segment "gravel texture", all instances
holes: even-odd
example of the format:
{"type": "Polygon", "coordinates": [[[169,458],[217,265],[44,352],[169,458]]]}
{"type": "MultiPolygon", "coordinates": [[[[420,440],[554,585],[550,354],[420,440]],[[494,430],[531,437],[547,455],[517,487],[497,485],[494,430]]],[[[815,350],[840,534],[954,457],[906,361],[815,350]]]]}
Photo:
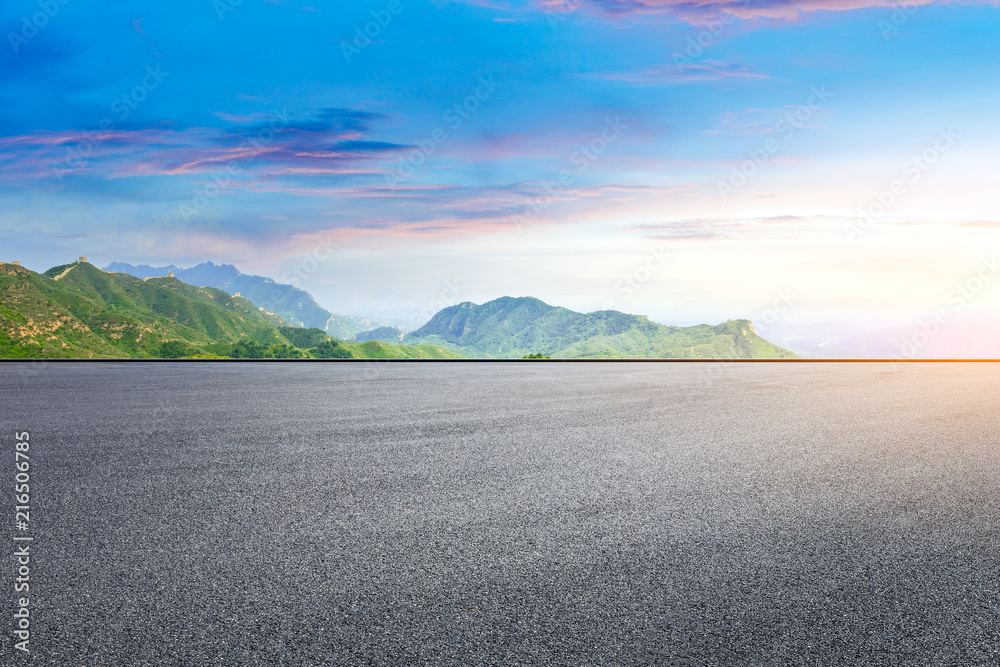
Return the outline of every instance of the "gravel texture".
{"type": "MultiPolygon", "coordinates": [[[[31,655],[14,651],[11,620],[0,623],[0,664],[151,665],[998,665],[1000,655],[1000,364],[572,364],[389,363],[0,364],[0,473],[6,534],[13,536],[14,431],[31,432],[31,655]]],[[[4,543],[0,600],[5,620],[14,612],[12,540],[4,543]]]]}

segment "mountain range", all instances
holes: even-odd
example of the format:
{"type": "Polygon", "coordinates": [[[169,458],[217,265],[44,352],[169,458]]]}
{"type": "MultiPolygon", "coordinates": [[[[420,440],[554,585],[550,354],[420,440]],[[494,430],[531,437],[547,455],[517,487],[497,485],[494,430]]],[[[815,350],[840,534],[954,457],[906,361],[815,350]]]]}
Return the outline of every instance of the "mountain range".
{"type": "Polygon", "coordinates": [[[531,297],[503,297],[481,305],[466,302],[440,310],[424,327],[403,336],[402,342],[411,345],[433,344],[471,357],[516,358],[539,353],[552,358],[795,358],[794,354],[770,343],[756,334],[749,320],[735,320],[717,325],[699,325],[687,327],[668,326],[652,322],[648,317],[607,310],[585,314],[550,305],[531,297]]]}
{"type": "Polygon", "coordinates": [[[942,321],[929,317],[905,325],[883,326],[850,322],[822,322],[806,324],[779,322],[764,322],[760,328],[763,336],[806,358],[853,359],[922,358],[953,359],[960,358],[993,359],[1000,358],[1000,338],[994,333],[1000,329],[1000,317],[981,314],[948,313],[948,317],[942,321]]]}
{"type": "Polygon", "coordinates": [[[51,268],[42,275],[15,264],[0,263],[0,358],[158,358],[197,357],[271,358],[442,358],[459,356],[440,347],[391,345],[377,341],[353,342],[334,340],[320,328],[291,327],[286,320],[243,297],[233,297],[220,289],[190,285],[174,277],[150,277],[144,279],[121,273],[105,272],[84,261],[51,268]]]}
{"type": "Polygon", "coordinates": [[[304,326],[322,319],[324,312],[305,291],[239,273],[234,267],[207,263],[193,269],[131,267],[141,273],[169,273],[173,276],[143,276],[98,269],[84,260],[51,268],[42,275],[15,264],[0,263],[0,357],[129,358],[228,357],[239,358],[538,358],[790,358],[796,355],[759,337],[748,320],[734,320],[719,325],[667,326],[650,321],[648,317],[608,310],[585,314],[550,305],[531,297],[505,297],[480,305],[466,302],[440,310],[421,328],[408,334],[397,328],[382,326],[356,333],[351,341],[330,336],[324,328],[304,326]],[[264,295],[264,304],[297,314],[296,325],[241,292],[264,295]],[[178,274],[203,282],[222,281],[239,296],[215,287],[187,284],[178,274]]]}
{"type": "Polygon", "coordinates": [[[398,343],[402,341],[406,333],[397,327],[387,326],[383,326],[357,334],[351,338],[355,341],[368,341],[377,340],[389,343],[398,343]]]}
{"type": "Polygon", "coordinates": [[[171,273],[178,279],[193,285],[212,287],[222,290],[231,295],[238,293],[258,306],[283,318],[291,325],[322,329],[330,336],[341,339],[348,339],[359,333],[387,325],[384,321],[331,313],[317,304],[314,298],[307,292],[292,285],[278,283],[271,278],[241,273],[235,266],[227,264],[216,264],[210,261],[190,268],[183,268],[172,265],[157,267],[114,262],[104,267],[105,271],[132,275],[141,278],[166,276],[171,273]]]}

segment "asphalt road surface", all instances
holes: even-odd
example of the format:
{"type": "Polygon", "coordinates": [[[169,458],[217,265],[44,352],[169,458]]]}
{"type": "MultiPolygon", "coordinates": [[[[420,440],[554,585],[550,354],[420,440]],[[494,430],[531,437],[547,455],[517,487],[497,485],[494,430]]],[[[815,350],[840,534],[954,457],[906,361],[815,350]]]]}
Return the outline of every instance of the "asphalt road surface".
{"type": "Polygon", "coordinates": [[[1000,665],[1000,364],[568,364],[524,362],[504,364],[0,364],[0,480],[4,522],[0,594],[0,664],[137,665],[1000,665]],[[30,655],[15,649],[17,549],[15,535],[30,535],[30,655]],[[15,432],[30,431],[30,525],[24,532],[15,528],[15,432]]]}

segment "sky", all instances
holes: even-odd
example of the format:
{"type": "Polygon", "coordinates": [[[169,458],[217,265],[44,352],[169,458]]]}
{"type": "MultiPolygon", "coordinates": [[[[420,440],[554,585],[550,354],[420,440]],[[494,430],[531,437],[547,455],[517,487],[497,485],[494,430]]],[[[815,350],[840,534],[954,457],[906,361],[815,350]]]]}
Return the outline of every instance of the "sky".
{"type": "Polygon", "coordinates": [[[946,311],[949,317],[1000,314],[997,183],[1000,140],[1000,11],[991,1],[890,3],[873,0],[743,0],[701,3],[666,0],[385,0],[311,4],[286,0],[182,0],[171,3],[7,0],[0,15],[0,257],[40,271],[85,255],[98,267],[114,261],[187,266],[211,260],[303,287],[333,313],[417,319],[453,303],[528,295],[583,312],[611,308],[680,324],[743,318],[794,322],[847,321],[879,325],[916,323],[946,311]]]}

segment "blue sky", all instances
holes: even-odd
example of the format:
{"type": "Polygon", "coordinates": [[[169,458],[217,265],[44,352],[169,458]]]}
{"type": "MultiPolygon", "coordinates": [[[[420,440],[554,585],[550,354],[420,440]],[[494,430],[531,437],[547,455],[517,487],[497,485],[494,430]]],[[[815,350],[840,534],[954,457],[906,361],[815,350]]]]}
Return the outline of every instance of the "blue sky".
{"type": "MultiPolygon", "coordinates": [[[[989,3],[891,5],[864,0],[713,3],[700,5],[662,0],[479,1],[407,0],[326,4],[245,0],[151,3],[8,2],[0,12],[0,257],[40,270],[85,255],[100,266],[111,261],[186,265],[212,260],[298,284],[333,311],[412,318],[448,302],[527,294],[583,311],[611,307],[672,322],[757,318],[782,294],[795,294],[782,318],[913,322],[945,306],[953,287],[977,275],[996,247],[1000,13],[989,3]]],[[[967,312],[997,312],[998,292],[991,282],[968,301],[967,312]]]]}

